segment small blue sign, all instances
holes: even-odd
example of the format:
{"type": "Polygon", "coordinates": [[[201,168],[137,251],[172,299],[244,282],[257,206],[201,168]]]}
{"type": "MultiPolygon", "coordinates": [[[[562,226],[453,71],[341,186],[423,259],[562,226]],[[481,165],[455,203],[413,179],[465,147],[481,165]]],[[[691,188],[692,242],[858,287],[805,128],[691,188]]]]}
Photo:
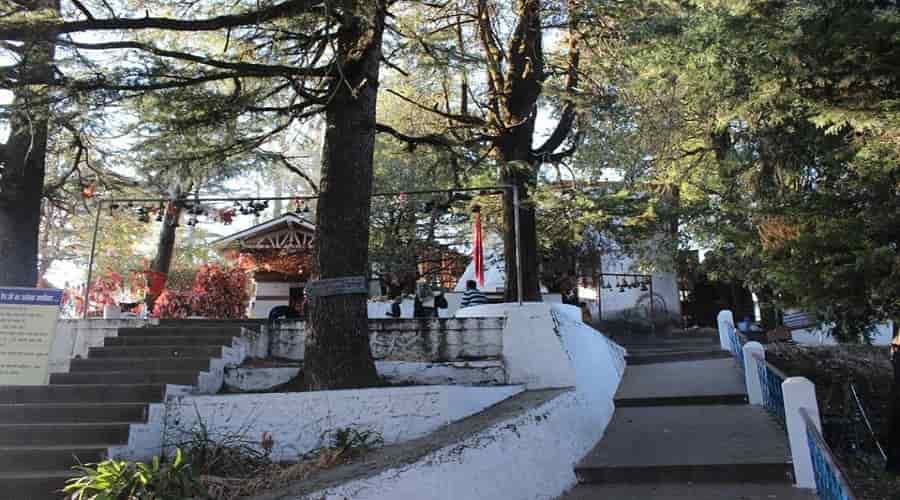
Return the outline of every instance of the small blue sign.
{"type": "Polygon", "coordinates": [[[58,307],[62,304],[63,294],[63,290],[57,289],[25,288],[13,287],[0,287],[0,305],[7,304],[17,305],[46,306],[54,306],[58,307]]]}

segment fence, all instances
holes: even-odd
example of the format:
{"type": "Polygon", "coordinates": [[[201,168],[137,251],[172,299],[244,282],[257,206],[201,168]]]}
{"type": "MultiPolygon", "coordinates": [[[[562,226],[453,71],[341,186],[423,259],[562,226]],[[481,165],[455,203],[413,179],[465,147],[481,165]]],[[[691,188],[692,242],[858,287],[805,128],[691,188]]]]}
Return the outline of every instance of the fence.
{"type": "Polygon", "coordinates": [[[813,383],[804,377],[789,377],[765,360],[765,348],[757,342],[742,343],[741,335],[735,328],[730,310],[719,313],[719,330],[721,346],[736,358],[738,367],[743,373],[750,403],[763,406],[784,425],[789,442],[797,487],[815,488],[819,500],[856,500],[849,483],[821,434],[819,412],[813,383]]]}
{"type": "Polygon", "coordinates": [[[807,438],[815,480],[816,490],[818,498],[822,500],[857,500],[849,484],[839,465],[832,454],[830,449],[817,427],[805,408],[800,408],[799,412],[804,421],[807,438]]]}
{"type": "Polygon", "coordinates": [[[729,342],[730,340],[731,351],[737,362],[738,366],[742,372],[746,369],[741,341],[737,330],[732,322],[727,325],[729,342]]]}
{"type": "Polygon", "coordinates": [[[784,398],[782,384],[788,378],[785,374],[769,363],[763,358],[755,354],[752,357],[756,365],[756,370],[759,380],[763,405],[771,413],[778,418],[782,425],[785,423],[785,413],[784,398]]]}

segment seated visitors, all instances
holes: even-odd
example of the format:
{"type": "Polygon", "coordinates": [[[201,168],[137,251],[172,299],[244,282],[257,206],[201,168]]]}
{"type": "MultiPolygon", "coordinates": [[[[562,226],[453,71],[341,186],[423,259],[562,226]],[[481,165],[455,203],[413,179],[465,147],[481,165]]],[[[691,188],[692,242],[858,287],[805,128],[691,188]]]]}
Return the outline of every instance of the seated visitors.
{"type": "Polygon", "coordinates": [[[392,275],[389,280],[387,286],[387,295],[390,300],[391,298],[391,310],[386,313],[387,316],[398,318],[401,316],[401,308],[403,287],[399,279],[396,275],[392,275]]]}
{"type": "Polygon", "coordinates": [[[304,319],[305,314],[304,313],[306,299],[305,295],[301,297],[292,298],[289,305],[276,306],[270,310],[268,318],[269,321],[274,321],[282,319],[291,320],[295,320],[304,319]]]}
{"type": "Polygon", "coordinates": [[[433,311],[434,317],[440,317],[440,312],[439,314],[440,309],[447,309],[449,306],[446,298],[443,291],[439,291],[435,293],[433,301],[433,311]]]}
{"type": "Polygon", "coordinates": [[[461,303],[461,308],[486,304],[488,303],[488,299],[484,293],[478,290],[476,281],[472,280],[468,280],[466,283],[466,290],[463,295],[461,303]]]}

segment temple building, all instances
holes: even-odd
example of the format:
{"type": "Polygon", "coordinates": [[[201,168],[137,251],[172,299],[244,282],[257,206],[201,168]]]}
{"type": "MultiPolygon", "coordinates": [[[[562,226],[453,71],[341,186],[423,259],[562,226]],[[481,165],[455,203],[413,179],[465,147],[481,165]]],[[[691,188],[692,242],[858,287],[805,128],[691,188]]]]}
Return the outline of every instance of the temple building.
{"type": "Polygon", "coordinates": [[[248,313],[251,318],[266,318],[273,307],[288,304],[292,298],[301,296],[308,280],[312,266],[312,245],[316,226],[296,213],[287,213],[279,217],[217,240],[212,243],[215,248],[228,258],[254,270],[253,274],[254,286],[248,313]]]}

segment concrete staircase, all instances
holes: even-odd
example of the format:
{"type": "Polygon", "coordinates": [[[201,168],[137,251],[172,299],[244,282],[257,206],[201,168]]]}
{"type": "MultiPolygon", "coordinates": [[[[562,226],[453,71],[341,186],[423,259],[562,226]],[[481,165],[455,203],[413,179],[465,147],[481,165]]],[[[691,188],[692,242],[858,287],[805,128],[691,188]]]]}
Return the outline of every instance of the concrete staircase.
{"type": "Polygon", "coordinates": [[[221,384],[222,358],[234,358],[233,341],[245,331],[239,325],[210,323],[120,329],[117,337],[106,338],[103,347],[91,348],[87,359],[72,359],[69,373],[52,374],[48,386],[0,386],[0,497],[9,500],[42,500],[63,498],[58,491],[73,474],[72,466],[104,460],[110,448],[129,444],[130,425],[146,422],[150,404],[163,402],[168,385],[203,385],[207,392],[214,391],[216,380],[221,384]]]}
{"type": "Polygon", "coordinates": [[[743,378],[728,353],[720,350],[717,339],[668,340],[627,344],[629,364],[616,396],[616,410],[604,437],[574,469],[580,483],[560,500],[641,500],[664,499],[672,500],[755,499],[813,500],[814,494],[792,486],[792,466],[785,432],[762,407],[748,405],[743,378]]]}

